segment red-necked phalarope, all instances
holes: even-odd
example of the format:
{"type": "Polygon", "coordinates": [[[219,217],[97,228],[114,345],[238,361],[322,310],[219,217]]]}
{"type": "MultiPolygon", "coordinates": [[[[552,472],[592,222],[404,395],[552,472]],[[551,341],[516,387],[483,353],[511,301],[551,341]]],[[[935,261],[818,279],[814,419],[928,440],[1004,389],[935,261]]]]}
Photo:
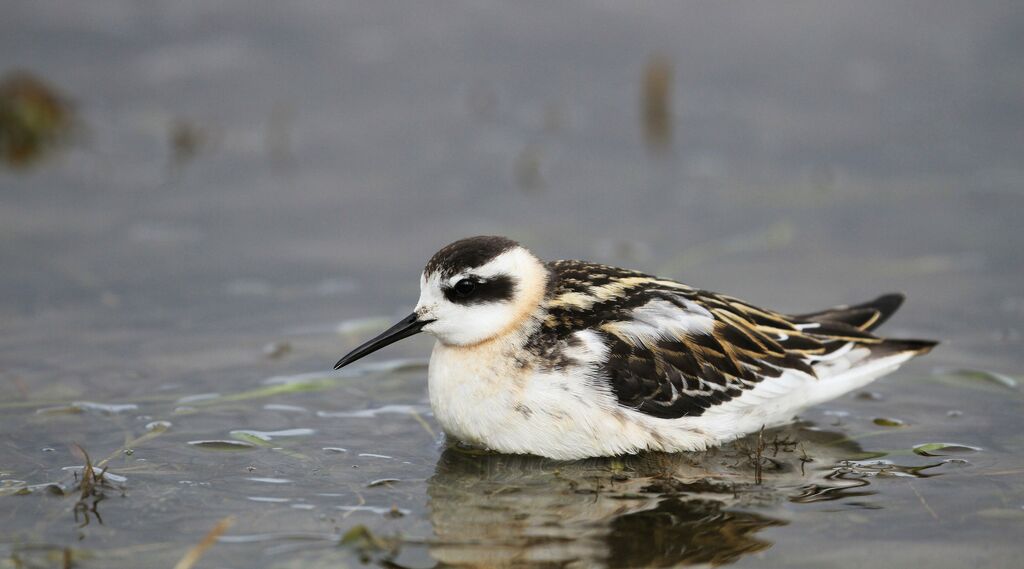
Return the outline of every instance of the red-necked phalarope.
{"type": "Polygon", "coordinates": [[[420,297],[414,312],[393,327],[349,353],[334,366],[340,368],[398,340],[423,331],[436,336],[428,372],[430,401],[436,418],[449,436],[498,451],[570,459],[631,453],[649,449],[670,452],[701,450],[792,419],[797,412],[865,385],[935,346],[934,341],[879,338],[870,333],[900,307],[904,296],[890,293],[867,303],[799,315],[786,315],[757,307],[737,299],[630,270],[573,260],[543,262],[516,242],[502,237],[482,236],[460,240],[439,250],[427,264],[420,278],[420,297]]]}

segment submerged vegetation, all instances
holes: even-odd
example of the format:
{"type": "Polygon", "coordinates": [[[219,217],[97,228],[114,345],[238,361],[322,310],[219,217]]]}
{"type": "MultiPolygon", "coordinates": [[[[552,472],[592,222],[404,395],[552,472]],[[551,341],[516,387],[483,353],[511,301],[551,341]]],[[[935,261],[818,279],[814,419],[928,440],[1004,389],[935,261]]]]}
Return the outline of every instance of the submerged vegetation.
{"type": "MultiPolygon", "coordinates": [[[[88,525],[91,520],[90,514],[95,517],[97,522],[104,523],[98,509],[99,503],[106,498],[106,491],[113,488],[106,475],[107,471],[106,467],[97,472],[87,452],[76,443],[73,448],[80,457],[84,460],[84,464],[80,472],[75,471],[74,475],[77,485],[73,490],[79,492],[79,497],[73,508],[75,521],[80,521],[80,528],[88,525]]],[[[55,491],[60,486],[50,486],[51,491],[55,491]]]]}
{"type": "Polygon", "coordinates": [[[663,55],[655,55],[649,59],[644,69],[642,84],[642,119],[644,137],[647,144],[652,150],[663,151],[670,147],[672,140],[673,118],[672,100],[673,68],[671,60],[663,55]]]}
{"type": "Polygon", "coordinates": [[[68,140],[76,121],[74,109],[66,97],[45,80],[28,71],[12,71],[0,76],[0,161],[14,169],[26,169],[34,165],[68,140]]]}

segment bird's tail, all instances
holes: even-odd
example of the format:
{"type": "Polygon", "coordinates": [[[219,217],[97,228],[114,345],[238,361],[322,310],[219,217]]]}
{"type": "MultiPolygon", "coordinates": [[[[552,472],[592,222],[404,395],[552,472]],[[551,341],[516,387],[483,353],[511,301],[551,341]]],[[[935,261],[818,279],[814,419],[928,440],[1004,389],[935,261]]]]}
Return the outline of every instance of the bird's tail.
{"type": "Polygon", "coordinates": [[[901,293],[889,293],[867,302],[851,306],[843,305],[834,307],[820,311],[794,316],[794,319],[812,322],[845,324],[864,332],[869,332],[875,329],[887,320],[895,313],[905,300],[905,296],[901,293]]]}

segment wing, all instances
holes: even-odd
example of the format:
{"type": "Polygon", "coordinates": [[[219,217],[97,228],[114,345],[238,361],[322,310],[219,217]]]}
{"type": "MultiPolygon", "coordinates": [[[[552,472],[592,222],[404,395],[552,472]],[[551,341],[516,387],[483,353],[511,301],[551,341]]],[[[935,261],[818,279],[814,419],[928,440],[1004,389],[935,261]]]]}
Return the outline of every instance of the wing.
{"type": "Polygon", "coordinates": [[[544,326],[555,337],[565,338],[587,329],[597,334],[608,349],[598,372],[608,383],[619,404],[656,417],[673,418],[701,415],[705,410],[728,401],[768,379],[793,371],[816,377],[815,364],[837,359],[857,346],[872,347],[871,353],[891,353],[896,350],[927,349],[926,345],[887,340],[873,336],[868,332],[900,304],[890,295],[870,303],[798,316],[789,316],[756,307],[735,298],[692,288],[680,283],[622,269],[572,261],[559,261],[548,264],[555,281],[549,292],[549,310],[544,326]]]}

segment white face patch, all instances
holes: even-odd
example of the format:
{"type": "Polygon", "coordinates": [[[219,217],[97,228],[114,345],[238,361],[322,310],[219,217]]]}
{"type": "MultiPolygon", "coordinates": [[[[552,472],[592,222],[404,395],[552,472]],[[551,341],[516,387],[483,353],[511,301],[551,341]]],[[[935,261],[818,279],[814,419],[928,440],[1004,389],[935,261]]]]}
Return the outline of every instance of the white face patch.
{"type": "Polygon", "coordinates": [[[422,330],[436,336],[442,343],[450,345],[470,345],[482,342],[510,329],[532,309],[541,298],[535,293],[538,287],[542,294],[546,279],[543,267],[535,257],[523,248],[517,247],[499,255],[482,266],[442,279],[438,271],[428,275],[421,275],[420,297],[415,310],[421,319],[435,319],[422,330]],[[444,289],[450,288],[464,278],[473,278],[485,281],[500,277],[508,277],[513,284],[514,291],[511,300],[462,304],[453,302],[446,297],[444,289]]]}

